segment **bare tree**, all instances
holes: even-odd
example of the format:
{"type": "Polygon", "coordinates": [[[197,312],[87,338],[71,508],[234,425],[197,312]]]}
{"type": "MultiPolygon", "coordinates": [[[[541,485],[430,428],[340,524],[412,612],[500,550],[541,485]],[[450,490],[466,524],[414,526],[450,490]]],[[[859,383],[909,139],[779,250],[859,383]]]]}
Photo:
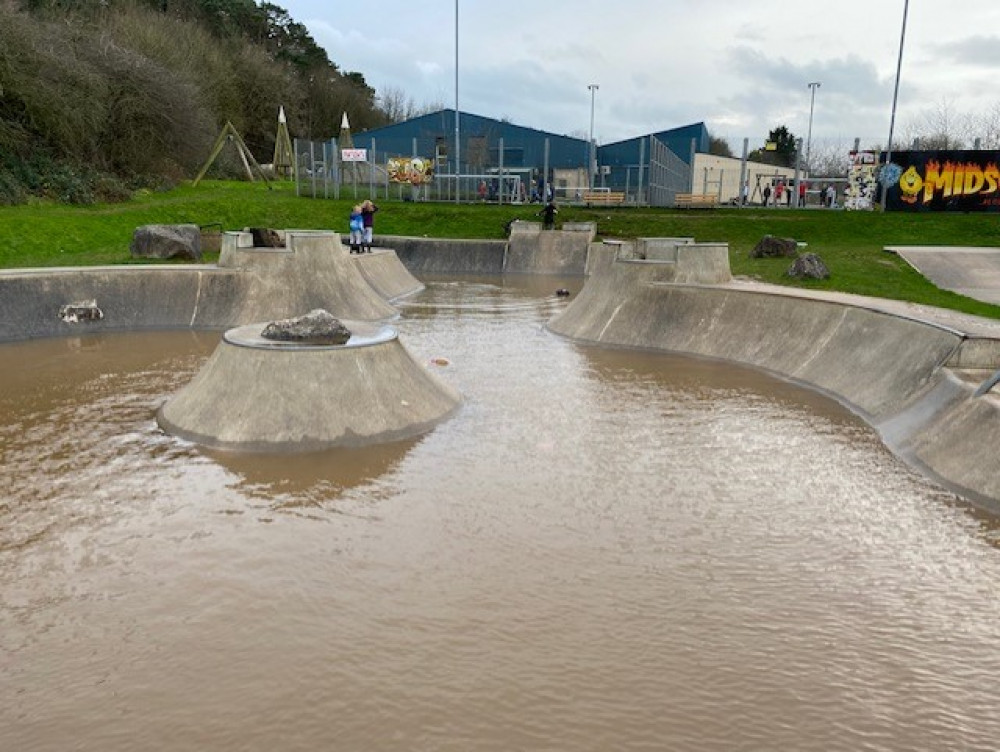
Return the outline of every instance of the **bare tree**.
{"type": "Polygon", "coordinates": [[[416,117],[443,109],[443,103],[437,102],[430,102],[418,105],[412,97],[407,95],[402,88],[391,86],[382,88],[377,98],[377,104],[389,122],[394,123],[402,122],[416,117]]]}
{"type": "Polygon", "coordinates": [[[918,143],[920,149],[927,150],[942,149],[961,149],[972,143],[975,130],[972,119],[966,114],[956,112],[953,105],[947,98],[943,98],[937,105],[925,112],[919,121],[910,123],[904,128],[901,144],[907,147],[911,144],[918,143]]]}
{"type": "Polygon", "coordinates": [[[1000,149],[1000,102],[995,102],[989,110],[976,117],[977,124],[976,128],[981,140],[981,147],[985,149],[1000,149]]]}
{"type": "Polygon", "coordinates": [[[854,144],[839,140],[821,141],[813,143],[810,159],[811,163],[810,176],[815,177],[837,178],[846,177],[848,168],[848,156],[854,144]]]}

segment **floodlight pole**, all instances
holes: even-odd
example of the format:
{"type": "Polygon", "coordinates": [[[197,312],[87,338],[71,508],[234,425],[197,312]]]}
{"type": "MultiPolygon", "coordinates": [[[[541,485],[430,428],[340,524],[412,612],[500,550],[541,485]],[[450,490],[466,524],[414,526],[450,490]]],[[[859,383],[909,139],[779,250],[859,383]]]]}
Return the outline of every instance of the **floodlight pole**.
{"type": "Polygon", "coordinates": [[[597,84],[589,84],[588,87],[591,93],[591,105],[590,134],[588,146],[588,188],[592,191],[594,183],[594,174],[596,159],[594,141],[594,124],[595,102],[595,94],[600,85],[597,84]]]}
{"type": "MultiPolygon", "coordinates": [[[[892,144],[898,97],[906,29],[909,0],[904,0],[904,8],[895,82],[890,121],[890,125],[884,169],[891,163],[892,151],[892,144]]],[[[882,192],[881,201],[882,210],[886,208],[886,203],[888,186],[883,179],[881,183],[882,192]]]]}
{"type": "Polygon", "coordinates": [[[811,174],[811,164],[810,160],[811,148],[811,139],[813,120],[814,106],[816,89],[821,86],[821,82],[811,82],[806,85],[811,89],[811,100],[806,149],[805,170],[811,174]]]}
{"type": "Polygon", "coordinates": [[[455,125],[455,176],[456,180],[455,185],[455,203],[460,203],[460,126],[459,103],[459,0],[455,0],[455,125]]]}

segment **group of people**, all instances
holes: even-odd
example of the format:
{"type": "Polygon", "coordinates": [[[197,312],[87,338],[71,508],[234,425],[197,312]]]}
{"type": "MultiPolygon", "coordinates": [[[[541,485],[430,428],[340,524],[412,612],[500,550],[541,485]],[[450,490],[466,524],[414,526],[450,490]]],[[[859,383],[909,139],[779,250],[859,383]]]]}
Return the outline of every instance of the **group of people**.
{"type": "Polygon", "coordinates": [[[370,253],[373,239],[374,213],[378,211],[378,207],[370,200],[365,201],[353,207],[349,219],[350,241],[350,253],[370,253]]]}
{"type": "MultiPolygon", "coordinates": [[[[786,206],[791,206],[796,190],[795,184],[785,186],[785,182],[779,179],[774,185],[773,192],[770,183],[765,184],[762,193],[762,205],[767,206],[771,205],[780,206],[784,200],[786,206]]],[[[820,190],[820,197],[821,205],[826,208],[832,208],[836,201],[836,189],[833,185],[827,184],[820,190]]],[[[806,203],[806,195],[808,187],[807,181],[799,180],[797,186],[798,199],[797,206],[804,207],[806,203]]]]}

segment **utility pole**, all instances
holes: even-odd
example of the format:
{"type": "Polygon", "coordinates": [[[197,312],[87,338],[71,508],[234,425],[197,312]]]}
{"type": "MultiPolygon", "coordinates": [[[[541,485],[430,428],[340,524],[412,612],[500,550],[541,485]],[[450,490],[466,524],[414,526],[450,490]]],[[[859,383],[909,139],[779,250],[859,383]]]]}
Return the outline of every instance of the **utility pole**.
{"type": "Polygon", "coordinates": [[[594,128],[595,94],[600,85],[596,84],[589,84],[588,87],[591,93],[591,106],[590,133],[588,149],[588,187],[591,191],[594,186],[594,173],[596,166],[596,151],[594,141],[594,128]]]}

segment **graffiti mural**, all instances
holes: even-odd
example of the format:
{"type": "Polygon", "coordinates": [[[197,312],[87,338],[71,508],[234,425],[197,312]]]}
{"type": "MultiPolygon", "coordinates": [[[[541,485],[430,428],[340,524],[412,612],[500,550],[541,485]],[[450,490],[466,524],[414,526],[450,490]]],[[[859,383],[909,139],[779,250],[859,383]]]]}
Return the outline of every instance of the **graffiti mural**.
{"type": "Polygon", "coordinates": [[[886,210],[905,211],[1000,211],[1000,152],[981,150],[915,151],[894,152],[886,175],[888,188],[886,200],[886,210]]]}
{"type": "Polygon", "coordinates": [[[389,157],[387,165],[389,180],[395,183],[407,183],[415,186],[430,183],[434,176],[434,166],[432,160],[418,157],[389,157]]]}
{"type": "Polygon", "coordinates": [[[873,151],[852,151],[849,156],[848,175],[848,182],[845,194],[844,207],[849,210],[872,210],[878,198],[877,194],[878,186],[877,178],[879,157],[878,153],[873,151]]]}

